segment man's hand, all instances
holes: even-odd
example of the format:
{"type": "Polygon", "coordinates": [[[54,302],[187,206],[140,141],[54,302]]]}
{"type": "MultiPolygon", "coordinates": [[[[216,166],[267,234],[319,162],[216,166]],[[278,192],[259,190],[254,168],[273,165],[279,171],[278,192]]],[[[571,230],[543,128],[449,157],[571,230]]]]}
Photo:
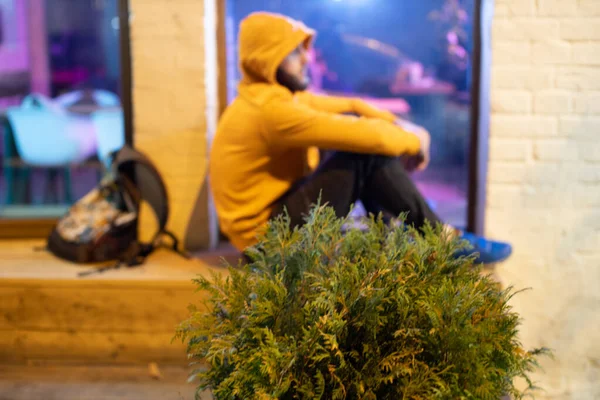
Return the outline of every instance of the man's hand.
{"type": "Polygon", "coordinates": [[[410,172],[416,170],[421,171],[426,169],[430,161],[430,147],[431,141],[430,134],[422,127],[404,120],[398,119],[395,124],[407,132],[414,134],[419,139],[420,145],[420,150],[418,154],[413,156],[411,155],[406,155],[402,157],[406,169],[410,172]]]}

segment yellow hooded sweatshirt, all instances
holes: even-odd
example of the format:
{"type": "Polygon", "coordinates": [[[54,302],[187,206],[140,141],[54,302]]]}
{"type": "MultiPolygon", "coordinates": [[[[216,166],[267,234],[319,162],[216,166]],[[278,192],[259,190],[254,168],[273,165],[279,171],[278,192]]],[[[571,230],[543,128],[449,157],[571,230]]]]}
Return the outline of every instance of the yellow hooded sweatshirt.
{"type": "Polygon", "coordinates": [[[394,156],[417,153],[420,145],[416,136],[402,130],[392,123],[397,119],[393,114],[379,110],[358,99],[322,96],[304,92],[295,95],[276,82],[276,71],[286,56],[301,44],[309,48],[315,33],[302,23],[277,14],[260,12],[249,15],[240,23],[239,46],[240,67],[243,75],[238,88],[238,96],[226,110],[220,119],[210,155],[210,181],[221,229],[239,250],[255,244],[257,235],[269,220],[273,204],[282,195],[299,179],[310,173],[308,151],[314,148],[394,156]],[[354,113],[361,117],[341,115],[343,113],[354,113]]]}

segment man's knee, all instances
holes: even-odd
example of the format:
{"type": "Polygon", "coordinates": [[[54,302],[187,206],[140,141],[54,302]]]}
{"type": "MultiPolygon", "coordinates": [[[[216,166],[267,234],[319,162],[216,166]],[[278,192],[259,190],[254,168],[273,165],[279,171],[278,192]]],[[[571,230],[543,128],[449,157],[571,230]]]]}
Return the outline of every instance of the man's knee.
{"type": "Polygon", "coordinates": [[[374,154],[359,153],[351,152],[336,152],[332,154],[332,157],[335,157],[361,163],[367,164],[382,165],[388,163],[396,158],[384,155],[374,154]]]}

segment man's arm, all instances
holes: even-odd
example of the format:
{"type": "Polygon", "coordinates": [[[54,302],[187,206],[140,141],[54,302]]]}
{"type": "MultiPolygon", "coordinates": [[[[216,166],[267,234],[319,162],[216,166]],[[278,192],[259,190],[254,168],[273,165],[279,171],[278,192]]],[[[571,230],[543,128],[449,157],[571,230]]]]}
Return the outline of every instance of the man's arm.
{"type": "Polygon", "coordinates": [[[346,97],[340,97],[314,94],[306,91],[296,94],[296,98],[298,102],[316,110],[321,111],[338,114],[349,113],[354,113],[360,116],[368,118],[374,118],[384,120],[388,122],[394,122],[398,119],[393,113],[377,108],[358,98],[346,97]]]}
{"type": "Polygon", "coordinates": [[[377,118],[367,118],[333,114],[331,110],[323,111],[318,111],[314,108],[297,102],[273,101],[263,107],[263,111],[266,122],[267,133],[266,138],[271,144],[278,146],[301,147],[318,147],[323,149],[395,156],[406,154],[414,155],[419,153],[421,146],[420,137],[408,131],[383,119],[377,118]]]}

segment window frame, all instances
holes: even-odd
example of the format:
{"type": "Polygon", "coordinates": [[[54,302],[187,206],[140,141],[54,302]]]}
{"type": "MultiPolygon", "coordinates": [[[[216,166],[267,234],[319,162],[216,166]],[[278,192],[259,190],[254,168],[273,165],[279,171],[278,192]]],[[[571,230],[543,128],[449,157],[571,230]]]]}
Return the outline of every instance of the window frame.
{"type": "Polygon", "coordinates": [[[476,0],[475,5],[473,31],[474,44],[473,49],[473,60],[471,96],[472,100],[471,115],[471,133],[469,153],[469,179],[467,203],[467,230],[482,235],[485,231],[485,211],[487,199],[486,191],[489,154],[489,140],[491,109],[491,71],[492,67],[491,58],[491,36],[494,8],[494,0],[476,0]]]}
{"type": "MultiPolygon", "coordinates": [[[[473,36],[474,44],[472,56],[472,75],[470,123],[471,127],[469,147],[467,209],[467,230],[480,235],[484,233],[487,171],[489,138],[490,108],[491,42],[491,30],[494,0],[475,0],[475,8],[473,16],[473,36]]],[[[227,45],[225,24],[226,20],[227,0],[217,0],[217,32],[218,64],[219,78],[218,85],[219,117],[228,104],[227,71],[227,45]]]]}
{"type": "MultiPolygon", "coordinates": [[[[118,0],[120,59],[120,80],[121,102],[124,115],[125,131],[125,144],[132,146],[134,145],[133,116],[132,91],[132,73],[131,52],[130,29],[130,7],[129,0],[118,0]]],[[[0,240],[9,239],[32,239],[47,238],[58,220],[58,218],[12,218],[0,219],[0,240]]]]}

